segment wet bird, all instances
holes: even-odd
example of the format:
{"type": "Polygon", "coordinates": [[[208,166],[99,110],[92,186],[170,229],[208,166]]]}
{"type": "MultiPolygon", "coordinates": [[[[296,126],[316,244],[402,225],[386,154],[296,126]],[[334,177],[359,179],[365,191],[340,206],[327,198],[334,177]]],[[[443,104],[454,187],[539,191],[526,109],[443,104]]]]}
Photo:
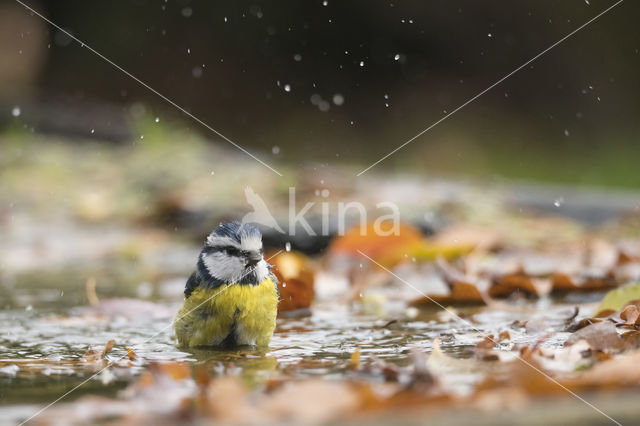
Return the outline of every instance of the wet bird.
{"type": "Polygon", "coordinates": [[[262,236],[258,228],[252,225],[233,222],[220,224],[207,238],[203,248],[199,255],[196,270],[187,281],[184,293],[185,300],[174,322],[174,327],[179,344],[186,347],[207,346],[229,347],[247,345],[263,348],[267,347],[274,331],[279,297],[276,278],[270,270],[270,266],[263,258],[262,236]]]}

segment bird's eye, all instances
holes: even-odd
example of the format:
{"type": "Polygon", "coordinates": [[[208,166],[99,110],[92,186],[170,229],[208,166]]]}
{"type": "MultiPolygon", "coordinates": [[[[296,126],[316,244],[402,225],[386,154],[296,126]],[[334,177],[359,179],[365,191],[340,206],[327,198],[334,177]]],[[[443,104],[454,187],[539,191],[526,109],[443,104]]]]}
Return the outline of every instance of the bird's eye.
{"type": "Polygon", "coordinates": [[[239,254],[239,250],[237,248],[233,247],[225,247],[224,251],[229,255],[233,256],[237,256],[239,254]]]}

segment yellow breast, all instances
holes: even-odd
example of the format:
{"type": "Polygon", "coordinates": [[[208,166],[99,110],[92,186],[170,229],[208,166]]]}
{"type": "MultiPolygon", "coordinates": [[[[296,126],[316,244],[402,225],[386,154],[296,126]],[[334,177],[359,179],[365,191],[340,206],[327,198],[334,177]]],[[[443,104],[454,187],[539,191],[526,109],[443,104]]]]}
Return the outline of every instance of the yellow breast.
{"type": "Polygon", "coordinates": [[[197,288],[185,301],[178,314],[174,323],[176,336],[180,344],[191,347],[198,346],[217,346],[230,342],[229,337],[236,345],[254,345],[258,347],[267,347],[275,327],[278,299],[276,282],[269,276],[258,285],[228,284],[212,289],[197,288]]]}

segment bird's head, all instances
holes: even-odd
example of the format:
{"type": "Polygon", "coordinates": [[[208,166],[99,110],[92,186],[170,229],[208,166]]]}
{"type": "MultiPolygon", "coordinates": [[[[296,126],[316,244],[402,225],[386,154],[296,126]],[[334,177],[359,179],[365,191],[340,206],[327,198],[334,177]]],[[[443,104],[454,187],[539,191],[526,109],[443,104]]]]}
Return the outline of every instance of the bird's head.
{"type": "Polygon", "coordinates": [[[263,258],[262,236],[260,230],[255,226],[234,221],[229,223],[222,223],[208,236],[198,262],[198,268],[201,275],[216,282],[248,284],[257,284],[263,281],[269,274],[269,266],[263,258]]]}

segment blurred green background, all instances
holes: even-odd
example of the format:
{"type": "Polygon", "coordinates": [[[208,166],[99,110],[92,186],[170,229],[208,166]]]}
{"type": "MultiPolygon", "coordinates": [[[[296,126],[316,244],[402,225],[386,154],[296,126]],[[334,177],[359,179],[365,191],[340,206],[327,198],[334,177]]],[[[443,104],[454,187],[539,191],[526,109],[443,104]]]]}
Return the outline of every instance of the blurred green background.
{"type": "MultiPolygon", "coordinates": [[[[287,163],[294,167],[311,161],[350,166],[355,174],[613,4],[601,0],[533,1],[258,1],[148,0],[102,2],[29,0],[28,4],[146,83],[267,162],[287,163]]],[[[629,1],[621,4],[378,166],[383,170],[495,179],[500,177],[603,186],[640,187],[637,163],[640,153],[638,138],[640,42],[637,20],[640,4],[629,1]]],[[[139,139],[140,129],[158,117],[166,128],[196,133],[216,144],[227,143],[100,58],[13,1],[0,1],[0,134],[30,131],[64,138],[80,144],[94,139],[109,144],[124,144],[139,139]]]]}

